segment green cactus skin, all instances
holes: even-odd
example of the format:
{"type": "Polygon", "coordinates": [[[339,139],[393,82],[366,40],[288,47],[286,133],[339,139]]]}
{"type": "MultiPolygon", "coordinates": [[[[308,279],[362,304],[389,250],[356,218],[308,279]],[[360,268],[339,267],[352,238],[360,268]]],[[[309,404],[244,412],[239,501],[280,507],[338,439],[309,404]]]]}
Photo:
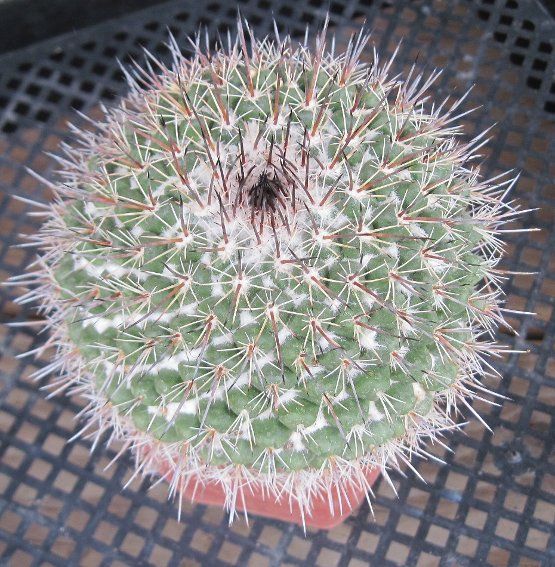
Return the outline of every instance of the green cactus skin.
{"type": "Polygon", "coordinates": [[[90,402],[85,412],[95,436],[111,427],[114,437],[135,448],[140,472],[157,470],[161,461],[168,463],[173,494],[190,481],[218,481],[225,488],[232,517],[239,493],[253,483],[275,497],[285,494],[310,515],[312,496],[321,489],[343,492],[346,486],[365,486],[365,471],[375,466],[386,472],[407,463],[412,453],[424,454],[421,441],[453,427],[458,404],[483,388],[477,380],[489,358],[500,351],[491,334],[502,319],[499,260],[502,250],[498,230],[517,210],[501,200],[511,182],[486,182],[468,165],[483,142],[481,136],[466,145],[458,141],[457,104],[426,110],[425,93],[438,74],[425,78],[412,72],[407,82],[388,78],[389,67],[358,63],[368,37],[361,32],[341,55],[326,50],[326,28],[315,39],[315,48],[286,39],[252,41],[249,49],[240,23],[237,42],[214,52],[203,51],[197,41],[193,58],[185,59],[173,42],[174,67],[127,73],[131,92],[94,132],[74,130],[81,143],[64,149],[62,176],[48,219],[35,241],[42,250],[31,276],[39,283],[22,301],[39,299],[59,355],[44,372],[61,371],[55,386],[84,394],[90,402]]]}

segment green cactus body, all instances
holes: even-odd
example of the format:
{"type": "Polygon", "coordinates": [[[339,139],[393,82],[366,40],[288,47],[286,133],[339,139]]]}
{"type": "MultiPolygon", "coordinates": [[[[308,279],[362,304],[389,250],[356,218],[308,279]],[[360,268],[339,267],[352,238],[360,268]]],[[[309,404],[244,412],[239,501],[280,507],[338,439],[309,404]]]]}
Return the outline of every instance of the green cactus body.
{"type": "Polygon", "coordinates": [[[117,437],[132,440],[141,456],[170,462],[174,490],[193,473],[203,480],[219,480],[230,494],[237,490],[236,478],[263,485],[276,495],[285,488],[308,514],[313,488],[363,483],[367,468],[395,466],[418,448],[421,439],[451,427],[456,401],[470,395],[483,359],[498,348],[479,338],[501,319],[495,266],[500,248],[496,230],[508,214],[495,186],[482,181],[467,165],[477,143],[460,144],[451,123],[456,105],[448,112],[427,112],[421,100],[429,82],[417,77],[410,84],[387,78],[387,68],[357,62],[367,38],[360,34],[341,55],[325,52],[325,33],[318,35],[314,51],[286,40],[255,42],[247,50],[241,26],[237,42],[228,49],[206,54],[198,48],[192,60],[184,59],[174,46],[175,66],[156,76],[130,75],[131,92],[118,108],[109,111],[97,134],[80,133],[82,144],[66,151],[65,181],[39,238],[45,251],[37,277],[43,284],[35,295],[48,298],[45,308],[65,362],[65,379],[90,398],[88,414],[93,423],[115,427],[117,437]]]}

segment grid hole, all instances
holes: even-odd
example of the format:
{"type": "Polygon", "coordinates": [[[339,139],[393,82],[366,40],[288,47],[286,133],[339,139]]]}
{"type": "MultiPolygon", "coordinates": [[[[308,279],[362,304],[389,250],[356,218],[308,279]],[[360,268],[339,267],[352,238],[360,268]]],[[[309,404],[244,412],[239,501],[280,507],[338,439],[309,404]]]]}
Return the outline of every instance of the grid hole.
{"type": "Polygon", "coordinates": [[[514,64],[520,66],[522,66],[523,63],[525,58],[522,54],[518,53],[511,53],[510,56],[510,61],[514,64]]]}
{"type": "Polygon", "coordinates": [[[42,78],[49,78],[52,74],[53,73],[52,69],[51,69],[47,67],[41,67],[38,72],[38,76],[42,78]]]}
{"type": "Polygon", "coordinates": [[[332,2],[330,6],[330,9],[331,13],[335,14],[340,15],[344,12],[344,5],[340,3],[336,2],[332,2]]]}
{"type": "Polygon", "coordinates": [[[121,69],[117,68],[111,75],[111,79],[117,82],[123,83],[125,80],[125,76],[121,69]]]}
{"type": "Polygon", "coordinates": [[[73,77],[67,73],[62,73],[57,81],[61,84],[65,86],[69,86],[73,81],[73,77]]]}
{"type": "Polygon", "coordinates": [[[530,45],[530,40],[527,38],[520,36],[518,36],[515,41],[515,46],[520,47],[525,49],[529,47],[530,45]]]}
{"type": "Polygon", "coordinates": [[[8,81],[7,85],[6,85],[8,89],[12,90],[16,90],[21,84],[21,80],[15,78],[8,81]]]}
{"type": "Polygon", "coordinates": [[[541,71],[545,71],[547,67],[547,62],[541,59],[540,59],[535,58],[533,62],[532,67],[533,70],[541,71]]]}
{"type": "Polygon", "coordinates": [[[35,114],[35,119],[39,121],[40,122],[46,122],[50,119],[51,113],[45,109],[39,109],[35,114]]]}
{"type": "Polygon", "coordinates": [[[154,31],[158,29],[159,27],[159,23],[154,21],[153,21],[146,24],[145,24],[144,28],[150,31],[154,31]]]}
{"type": "Polygon", "coordinates": [[[53,61],[59,62],[63,60],[65,56],[65,52],[59,48],[54,51],[54,52],[50,54],[49,58],[53,61]]]}
{"type": "Polygon", "coordinates": [[[94,83],[93,83],[89,81],[84,81],[81,83],[81,87],[80,87],[82,91],[89,93],[93,91],[95,86],[94,83]]]}
{"type": "Polygon", "coordinates": [[[83,57],[75,56],[70,61],[70,65],[77,68],[82,68],[85,63],[85,59],[81,58],[83,57]]]}
{"type": "Polygon", "coordinates": [[[108,88],[102,90],[100,94],[101,98],[103,98],[109,100],[113,100],[117,97],[117,93],[113,90],[108,88]]]}
{"type": "Polygon", "coordinates": [[[84,108],[84,103],[82,99],[77,98],[73,98],[71,101],[71,107],[76,110],[82,110],[83,106],[84,108]]]}
{"type": "Polygon", "coordinates": [[[139,36],[134,40],[133,44],[138,47],[148,46],[148,39],[143,36],[139,36]]]}
{"type": "Polygon", "coordinates": [[[33,83],[32,83],[25,88],[25,92],[31,96],[37,96],[41,91],[41,87],[33,83]]]}
{"type": "Polygon", "coordinates": [[[542,341],[544,338],[544,334],[545,336],[544,330],[540,328],[532,327],[527,330],[526,335],[526,340],[535,341],[542,341]]]}
{"type": "Polygon", "coordinates": [[[107,46],[102,52],[104,56],[110,59],[113,59],[117,54],[118,53],[117,49],[112,46],[107,46]]]}
{"type": "Polygon", "coordinates": [[[104,75],[107,69],[106,65],[96,62],[91,69],[91,71],[95,74],[100,75],[104,75]]]}
{"type": "Polygon", "coordinates": [[[24,116],[29,112],[29,105],[23,102],[18,102],[20,103],[17,103],[13,111],[17,114],[24,116]]]}
{"type": "Polygon", "coordinates": [[[541,87],[542,83],[541,79],[540,79],[536,77],[528,77],[526,83],[529,87],[535,90],[539,90],[541,87]]]}
{"type": "Polygon", "coordinates": [[[2,127],[2,131],[7,134],[11,134],[17,130],[17,126],[14,122],[10,121],[6,121],[2,127]]]}
{"type": "Polygon", "coordinates": [[[511,25],[513,21],[513,17],[510,16],[505,14],[501,14],[499,18],[499,22],[501,25],[510,26],[512,26],[511,25]]]}
{"type": "Polygon", "coordinates": [[[53,91],[50,91],[46,98],[48,102],[51,102],[55,104],[57,103],[63,98],[61,94],[57,91],[51,90],[53,91]]]}

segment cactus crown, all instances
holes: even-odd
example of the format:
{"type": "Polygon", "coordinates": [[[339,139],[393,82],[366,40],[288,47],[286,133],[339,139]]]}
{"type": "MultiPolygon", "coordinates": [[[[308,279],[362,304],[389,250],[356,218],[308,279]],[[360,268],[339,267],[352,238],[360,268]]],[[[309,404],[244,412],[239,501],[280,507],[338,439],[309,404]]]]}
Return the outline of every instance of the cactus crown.
{"type": "Polygon", "coordinates": [[[349,485],[364,485],[365,469],[398,467],[414,453],[424,454],[420,441],[453,426],[457,405],[481,387],[476,377],[489,357],[499,351],[491,336],[500,315],[499,227],[515,210],[501,201],[507,182],[485,182],[469,164],[482,142],[481,136],[466,145],[458,141],[457,112],[460,102],[425,109],[425,93],[438,74],[426,78],[412,70],[407,81],[388,78],[389,65],[363,64],[358,59],[369,38],[362,32],[352,38],[343,54],[326,49],[326,28],[315,38],[315,46],[295,45],[289,38],[246,42],[243,25],[238,26],[237,41],[211,52],[194,41],[194,55],[186,60],[172,41],[173,66],[167,69],[150,56],[154,69],[126,71],[131,92],[94,132],[75,130],[81,144],[65,148],[62,167],[63,182],[55,185],[57,198],[36,241],[43,249],[33,273],[39,285],[23,299],[40,299],[59,355],[49,368],[62,371],[57,386],[81,392],[91,400],[86,412],[97,436],[106,429],[135,447],[139,469],[148,472],[161,460],[169,464],[172,491],[177,492],[189,481],[219,480],[227,491],[232,512],[237,494],[251,483],[264,485],[274,496],[285,492],[309,514],[312,495],[321,487],[342,491],[349,485]]]}

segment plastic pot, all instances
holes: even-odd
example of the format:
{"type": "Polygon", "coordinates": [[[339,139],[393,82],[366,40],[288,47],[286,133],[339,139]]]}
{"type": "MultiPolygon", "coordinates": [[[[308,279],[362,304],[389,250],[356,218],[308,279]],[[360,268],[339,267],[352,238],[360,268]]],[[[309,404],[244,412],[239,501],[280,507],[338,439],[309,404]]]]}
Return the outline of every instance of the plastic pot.
{"type": "MultiPolygon", "coordinates": [[[[341,502],[337,492],[328,493],[323,491],[314,498],[310,516],[305,514],[304,523],[306,527],[321,529],[330,529],[340,524],[358,508],[366,496],[366,491],[361,488],[348,488],[347,497],[343,497],[341,502]],[[334,514],[330,510],[329,499],[332,501],[334,514]]],[[[295,501],[290,504],[288,496],[284,494],[279,500],[258,487],[244,488],[243,494],[244,498],[237,496],[236,509],[240,513],[246,508],[249,515],[257,515],[303,525],[303,520],[299,507],[295,501]]],[[[216,482],[196,482],[192,479],[182,491],[182,497],[191,502],[225,508],[225,493],[221,485],[216,482]]],[[[369,486],[373,485],[377,480],[380,473],[379,469],[370,469],[366,476],[369,486]]],[[[170,468],[167,464],[160,463],[159,473],[169,480],[170,468]]]]}

